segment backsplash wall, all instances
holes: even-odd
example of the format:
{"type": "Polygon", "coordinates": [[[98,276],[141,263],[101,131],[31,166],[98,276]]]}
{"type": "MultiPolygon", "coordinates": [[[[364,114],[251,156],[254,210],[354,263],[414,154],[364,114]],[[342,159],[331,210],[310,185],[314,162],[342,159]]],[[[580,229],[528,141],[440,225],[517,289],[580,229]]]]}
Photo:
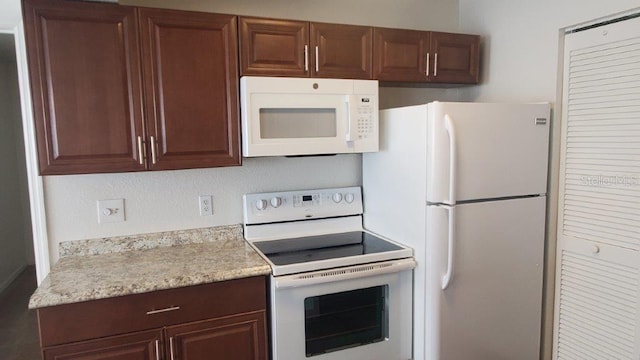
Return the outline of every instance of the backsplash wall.
{"type": "Polygon", "coordinates": [[[330,187],[352,186],[361,184],[360,155],[339,155],[325,157],[244,159],[243,166],[239,167],[111,174],[52,176],[45,177],[45,190],[49,241],[52,263],[58,259],[58,243],[64,241],[215,226],[242,223],[242,197],[243,193],[330,187]],[[125,199],[125,222],[98,224],[96,200],[125,199]],[[199,216],[198,195],[213,195],[213,216],[199,216]]]}

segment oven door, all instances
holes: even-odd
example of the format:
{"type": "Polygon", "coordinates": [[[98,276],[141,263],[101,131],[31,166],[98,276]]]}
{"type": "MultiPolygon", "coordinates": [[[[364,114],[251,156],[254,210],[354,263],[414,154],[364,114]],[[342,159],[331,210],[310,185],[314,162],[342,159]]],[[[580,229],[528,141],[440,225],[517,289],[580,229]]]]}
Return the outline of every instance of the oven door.
{"type": "Polygon", "coordinates": [[[373,360],[377,359],[392,360],[406,360],[411,358],[412,348],[412,270],[415,266],[412,258],[286,276],[274,277],[271,284],[273,360],[299,360],[307,358],[317,360],[373,360]]]}

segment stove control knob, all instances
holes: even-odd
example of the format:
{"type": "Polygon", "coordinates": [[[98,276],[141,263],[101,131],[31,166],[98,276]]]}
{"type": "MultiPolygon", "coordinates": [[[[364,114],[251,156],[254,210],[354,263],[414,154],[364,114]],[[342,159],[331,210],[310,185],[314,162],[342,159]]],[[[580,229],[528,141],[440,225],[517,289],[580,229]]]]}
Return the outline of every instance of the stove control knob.
{"type": "Polygon", "coordinates": [[[255,205],[257,209],[261,211],[266,209],[268,205],[268,204],[267,200],[261,199],[257,201],[255,205]]]}
{"type": "Polygon", "coordinates": [[[334,193],[332,197],[332,198],[335,203],[340,203],[342,201],[343,197],[344,196],[340,193],[334,193]]]}
{"type": "Polygon", "coordinates": [[[270,203],[272,207],[277,208],[281,206],[283,201],[281,197],[273,197],[272,199],[271,197],[270,203]]]}
{"type": "Polygon", "coordinates": [[[355,197],[353,193],[347,193],[345,196],[345,201],[350,204],[355,200],[355,197]]]}

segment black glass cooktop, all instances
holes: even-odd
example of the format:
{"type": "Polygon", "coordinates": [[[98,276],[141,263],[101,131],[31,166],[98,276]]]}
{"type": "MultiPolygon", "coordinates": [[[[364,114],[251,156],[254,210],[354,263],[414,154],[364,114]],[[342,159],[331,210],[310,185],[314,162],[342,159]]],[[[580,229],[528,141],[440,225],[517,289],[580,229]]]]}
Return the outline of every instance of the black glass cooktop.
{"type": "Polygon", "coordinates": [[[359,231],[351,232],[304,237],[260,242],[255,242],[254,245],[275,265],[286,265],[338,258],[386,252],[403,249],[401,247],[368,233],[359,231]]]}

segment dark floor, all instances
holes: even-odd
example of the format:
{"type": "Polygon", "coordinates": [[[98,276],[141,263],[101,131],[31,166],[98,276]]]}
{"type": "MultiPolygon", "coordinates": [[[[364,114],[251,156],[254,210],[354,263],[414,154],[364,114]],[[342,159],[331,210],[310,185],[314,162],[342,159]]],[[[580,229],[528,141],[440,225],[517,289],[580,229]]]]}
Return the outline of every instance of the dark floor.
{"type": "Polygon", "coordinates": [[[27,308],[30,295],[32,294],[36,287],[36,276],[34,267],[30,265],[0,296],[0,360],[40,360],[39,343],[37,329],[37,319],[35,311],[27,308]]]}

